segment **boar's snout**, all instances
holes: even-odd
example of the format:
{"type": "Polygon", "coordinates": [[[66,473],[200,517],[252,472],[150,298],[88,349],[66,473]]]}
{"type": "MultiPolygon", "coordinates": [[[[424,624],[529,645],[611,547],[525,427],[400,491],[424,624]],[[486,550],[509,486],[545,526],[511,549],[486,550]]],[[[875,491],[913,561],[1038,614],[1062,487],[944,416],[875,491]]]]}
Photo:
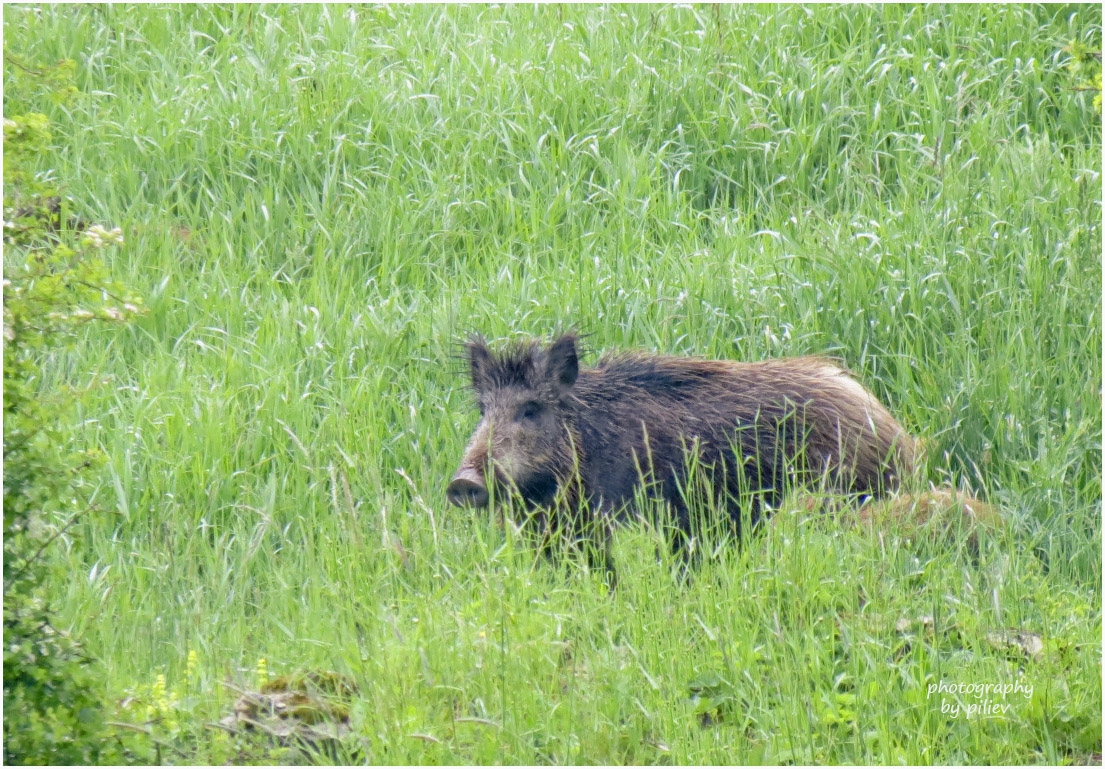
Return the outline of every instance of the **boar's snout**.
{"type": "Polygon", "coordinates": [[[489,494],[482,474],[474,468],[466,467],[459,470],[447,487],[447,495],[449,502],[456,506],[485,507],[489,500],[489,494]]]}

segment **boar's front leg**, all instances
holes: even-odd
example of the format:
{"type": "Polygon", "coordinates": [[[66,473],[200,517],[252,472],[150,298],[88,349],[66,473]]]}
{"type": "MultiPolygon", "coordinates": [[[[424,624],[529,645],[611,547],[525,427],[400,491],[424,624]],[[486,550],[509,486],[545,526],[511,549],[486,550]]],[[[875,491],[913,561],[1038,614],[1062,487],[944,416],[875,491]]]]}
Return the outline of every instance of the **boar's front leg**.
{"type": "Polygon", "coordinates": [[[569,511],[560,510],[549,519],[541,537],[543,555],[552,563],[558,563],[560,554],[569,549],[582,556],[589,569],[600,573],[612,592],[616,587],[617,577],[613,553],[613,536],[610,512],[602,507],[595,509],[585,504],[582,508],[569,511]]]}

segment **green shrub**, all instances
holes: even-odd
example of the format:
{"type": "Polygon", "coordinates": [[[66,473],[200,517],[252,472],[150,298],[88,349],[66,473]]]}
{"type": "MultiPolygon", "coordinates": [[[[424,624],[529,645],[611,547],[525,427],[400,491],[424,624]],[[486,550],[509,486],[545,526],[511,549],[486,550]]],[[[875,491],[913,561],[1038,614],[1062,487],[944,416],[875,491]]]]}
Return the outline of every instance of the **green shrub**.
{"type": "Polygon", "coordinates": [[[32,171],[37,157],[48,151],[50,136],[45,115],[31,114],[4,119],[4,223],[5,257],[3,310],[4,376],[4,760],[10,764],[77,764],[110,761],[118,757],[106,735],[96,675],[79,643],[54,626],[45,586],[56,573],[50,548],[86,509],[80,499],[79,474],[95,460],[91,455],[67,453],[60,429],[79,393],[48,390],[42,386],[41,363],[50,352],[74,338],[82,325],[98,320],[122,322],[139,310],[135,301],[106,279],[106,271],[96,252],[122,240],[120,231],[94,226],[79,234],[58,191],[32,171]]]}

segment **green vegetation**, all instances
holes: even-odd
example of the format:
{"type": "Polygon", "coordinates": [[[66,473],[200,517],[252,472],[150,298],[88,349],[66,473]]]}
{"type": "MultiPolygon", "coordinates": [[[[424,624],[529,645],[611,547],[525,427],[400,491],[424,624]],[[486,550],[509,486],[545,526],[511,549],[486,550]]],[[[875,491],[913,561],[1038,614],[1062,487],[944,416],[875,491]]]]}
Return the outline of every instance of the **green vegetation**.
{"type": "Polygon", "coordinates": [[[66,442],[61,429],[77,391],[43,392],[38,386],[43,355],[70,341],[79,327],[95,321],[122,321],[139,310],[134,300],[106,279],[104,267],[94,252],[119,241],[118,233],[95,225],[77,239],[64,213],[65,207],[53,186],[30,171],[35,158],[46,152],[50,137],[45,115],[31,113],[4,120],[4,236],[6,256],[3,313],[4,359],[4,760],[6,764],[79,764],[117,759],[104,727],[100,687],[79,644],[55,626],[49,581],[66,578],[52,546],[82,514],[80,472],[95,460],[93,454],[70,455],[62,448],[66,442]]]}
{"type": "Polygon", "coordinates": [[[108,687],[102,699],[147,761],[201,762],[293,760],[276,742],[215,728],[241,694],[277,676],[343,675],[357,687],[340,702],[352,735],[316,759],[388,763],[1065,763],[1101,760],[1101,128],[1093,91],[1080,90],[1071,54],[1101,49],[1099,6],[657,7],[5,6],[5,116],[45,112],[56,150],[35,160],[42,179],[62,179],[77,216],[122,227],[126,243],[110,252],[110,276],[145,297],[148,312],[122,329],[91,326],[44,362],[42,393],[69,387],[85,393],[57,451],[102,453],[86,495],[92,507],[55,544],[61,576],[46,583],[57,624],[83,641],[108,687]],[[593,350],[629,347],[738,359],[817,353],[839,356],[928,446],[931,482],[973,487],[1011,522],[973,555],[965,542],[913,541],[893,530],[869,534],[822,517],[789,515],[741,548],[724,548],[685,586],[654,558],[660,534],[638,525],[618,533],[619,590],[609,596],[598,575],[540,564],[511,531],[446,505],[444,491],[476,416],[453,354],[466,331],[496,338],[581,328],[593,350]],[[34,69],[72,59],[77,92],[54,103],[25,84],[12,60],[34,69]],[[985,699],[932,686],[1019,683],[1033,691],[989,698],[1010,708],[1000,717],[947,712],[985,699]]]}

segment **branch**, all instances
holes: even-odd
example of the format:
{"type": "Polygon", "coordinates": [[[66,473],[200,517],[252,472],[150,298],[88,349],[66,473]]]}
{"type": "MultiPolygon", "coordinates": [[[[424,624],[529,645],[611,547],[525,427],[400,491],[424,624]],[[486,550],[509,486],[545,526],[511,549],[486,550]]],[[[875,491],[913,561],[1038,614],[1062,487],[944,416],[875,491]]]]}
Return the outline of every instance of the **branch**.
{"type": "Polygon", "coordinates": [[[41,545],[31,557],[26,560],[4,587],[3,595],[6,597],[10,589],[36,560],[41,556],[45,549],[64,533],[82,516],[94,508],[90,506],[83,510],[73,514],[67,522],[56,532],[41,545]]]}
{"type": "Polygon", "coordinates": [[[82,280],[77,279],[72,282],[95,291],[99,291],[120,304],[124,304],[129,301],[115,295],[103,287],[92,284],[82,280]]]}
{"type": "Polygon", "coordinates": [[[151,741],[157,745],[168,749],[182,756],[187,756],[186,752],[169,743],[154,737],[150,728],[142,725],[123,722],[111,721],[105,721],[106,725],[133,731],[141,733],[147,736],[151,741]]]}
{"type": "Polygon", "coordinates": [[[43,76],[45,72],[32,69],[22,64],[13,57],[9,55],[5,54],[4,58],[6,62],[22,70],[23,71],[35,76],[43,76]]]}

